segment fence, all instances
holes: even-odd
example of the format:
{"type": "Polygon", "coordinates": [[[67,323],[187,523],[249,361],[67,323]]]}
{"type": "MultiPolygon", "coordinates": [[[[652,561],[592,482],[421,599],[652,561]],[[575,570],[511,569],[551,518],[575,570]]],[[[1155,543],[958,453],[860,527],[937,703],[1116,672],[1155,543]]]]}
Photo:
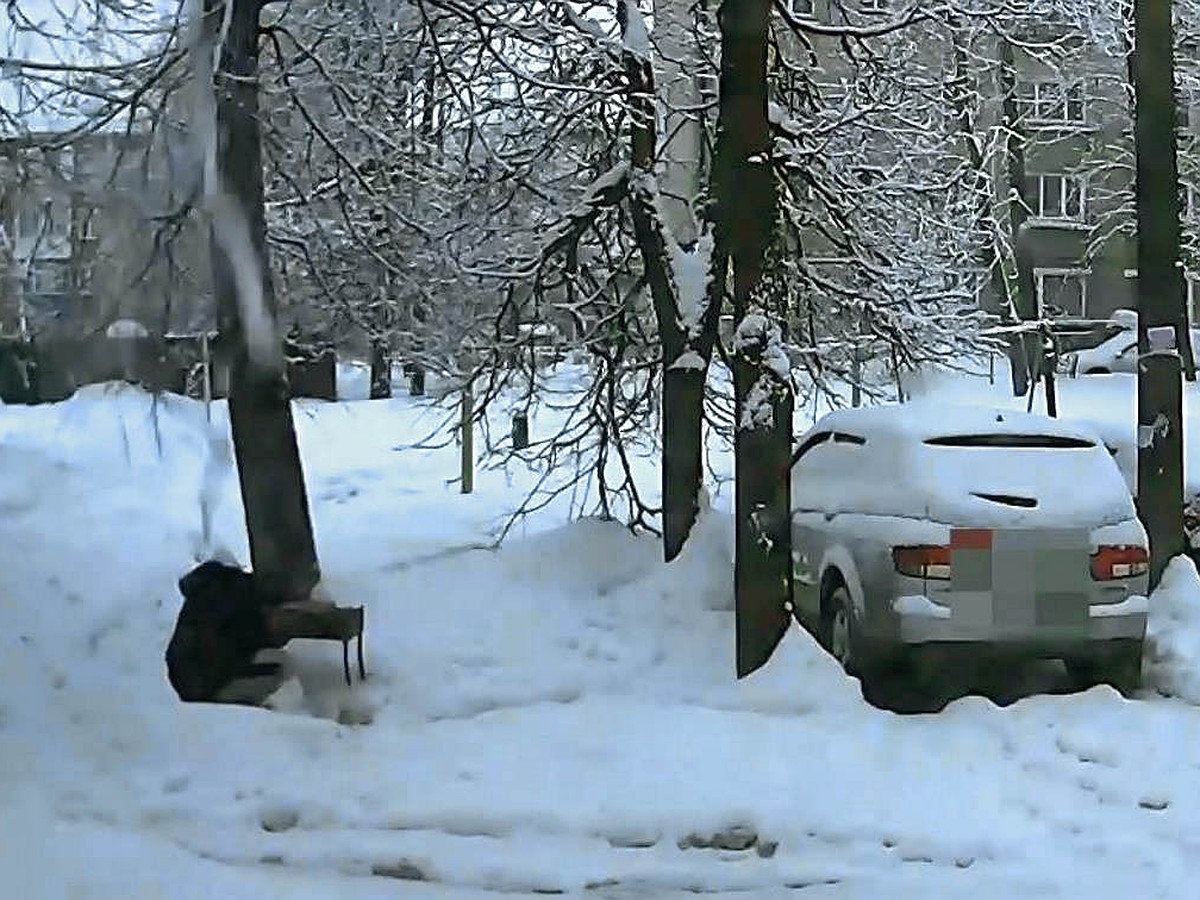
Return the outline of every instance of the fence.
{"type": "MultiPolygon", "coordinates": [[[[170,392],[202,399],[207,386],[213,398],[226,397],[229,389],[229,355],[214,337],[206,351],[203,334],[111,338],[103,335],[37,338],[26,341],[16,338],[0,338],[0,398],[6,404],[33,404],[62,401],[85,385],[115,381],[135,383],[155,392],[170,392]]],[[[286,346],[288,378],[292,396],[336,400],[336,352],[331,348],[310,348],[288,342],[286,346]]]]}

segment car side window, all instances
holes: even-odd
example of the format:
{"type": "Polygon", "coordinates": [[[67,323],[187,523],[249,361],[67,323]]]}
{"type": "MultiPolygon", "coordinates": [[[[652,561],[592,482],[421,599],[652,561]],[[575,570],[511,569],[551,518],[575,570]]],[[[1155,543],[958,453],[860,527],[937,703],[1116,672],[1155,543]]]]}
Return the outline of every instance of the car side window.
{"type": "Polygon", "coordinates": [[[866,439],[858,435],[841,432],[834,432],[832,436],[835,443],[841,443],[862,446],[866,444],[866,439]]]}
{"type": "Polygon", "coordinates": [[[791,465],[794,466],[805,456],[816,447],[828,441],[832,436],[832,432],[819,432],[806,439],[793,453],[791,459],[791,465]]]}

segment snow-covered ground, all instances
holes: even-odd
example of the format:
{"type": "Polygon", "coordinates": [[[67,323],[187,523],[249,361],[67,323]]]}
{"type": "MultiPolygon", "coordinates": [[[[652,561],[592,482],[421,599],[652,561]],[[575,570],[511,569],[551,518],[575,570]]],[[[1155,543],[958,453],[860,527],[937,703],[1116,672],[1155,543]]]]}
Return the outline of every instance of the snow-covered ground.
{"type": "MultiPolygon", "coordinates": [[[[1033,696],[1002,708],[976,696],[958,700],[937,715],[899,716],[866,706],[857,686],[796,627],[768,666],[744,683],[733,680],[729,498],[718,496],[680,560],[662,566],[656,541],[598,521],[567,522],[565,499],[519,527],[499,551],[486,546],[536,476],[516,469],[479,471],[474,495],[457,491],[458,448],[413,448],[441,418],[424,400],[297,404],[297,421],[327,587],[336,601],[367,606],[367,682],[344,686],[338,647],[297,641],[290,654],[295,678],[272,699],[273,710],[180,704],[165,679],[163,652],[181,601],[174,582],[204,552],[199,500],[210,448],[201,404],[96,386],[59,405],[0,408],[0,891],[4,897],[476,897],[494,891],[619,898],[729,891],[757,897],[977,897],[1193,897],[1200,875],[1200,580],[1189,562],[1176,560],[1152,606],[1151,688],[1133,701],[1102,687],[1077,695],[1033,696]]],[[[1113,422],[1132,412],[1132,380],[1113,376],[1064,384],[1064,413],[1113,422]]],[[[246,559],[236,480],[228,466],[216,465],[215,543],[246,559]]],[[[928,376],[909,386],[925,397],[1011,402],[998,381],[928,376]]]]}

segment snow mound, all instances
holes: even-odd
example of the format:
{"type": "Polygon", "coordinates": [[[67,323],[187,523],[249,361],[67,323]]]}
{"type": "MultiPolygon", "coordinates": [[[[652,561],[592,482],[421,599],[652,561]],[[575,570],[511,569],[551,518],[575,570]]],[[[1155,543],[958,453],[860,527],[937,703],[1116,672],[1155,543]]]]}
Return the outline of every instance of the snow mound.
{"type": "MultiPolygon", "coordinates": [[[[429,404],[401,393],[388,403],[296,404],[296,419],[328,595],[339,604],[366,606],[366,682],[344,685],[338,646],[297,641],[289,648],[291,680],[266,709],[179,703],[165,679],[162,653],[181,603],[175,581],[190,567],[206,466],[217,466],[202,405],[174,398],[157,401],[136,389],[96,390],[59,405],[0,408],[0,543],[6,547],[0,585],[0,879],[9,896],[456,897],[489,890],[576,896],[694,896],[696,892],[736,891],[745,896],[988,897],[1024,895],[1193,897],[1200,772],[1189,749],[1200,734],[1200,709],[1181,699],[1125,699],[1107,687],[1067,696],[1034,696],[1002,708],[968,697],[931,716],[897,716],[865,705],[858,688],[808,636],[793,626],[769,663],[748,679],[735,680],[731,518],[706,508],[680,558],[663,566],[658,540],[597,519],[565,523],[564,506],[532,517],[492,550],[493,527],[519,504],[536,472],[481,468],[474,495],[457,490],[458,448],[414,449],[430,428],[429,404]]],[[[1192,564],[1177,559],[1152,603],[1152,679],[1192,702],[1200,695],[1200,586],[1192,564]]],[[[213,543],[245,548],[236,477],[211,480],[213,543]]],[[[554,412],[543,406],[530,425],[544,433],[554,412]]],[[[226,427],[225,405],[215,402],[213,430],[226,427]]],[[[653,458],[639,476],[657,481],[653,458]]]]}
{"type": "Polygon", "coordinates": [[[1151,597],[1147,633],[1147,681],[1164,695],[1177,697],[1200,706],[1200,577],[1192,560],[1183,555],[1171,560],[1160,584],[1151,597]]]}

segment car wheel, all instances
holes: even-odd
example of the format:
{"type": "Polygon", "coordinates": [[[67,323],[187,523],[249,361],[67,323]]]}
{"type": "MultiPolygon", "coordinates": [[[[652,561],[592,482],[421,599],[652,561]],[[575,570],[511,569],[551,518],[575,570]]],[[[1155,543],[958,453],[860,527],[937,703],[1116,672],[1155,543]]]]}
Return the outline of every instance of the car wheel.
{"type": "Polygon", "coordinates": [[[1076,687],[1084,689],[1100,684],[1108,684],[1124,694],[1132,693],[1142,687],[1142,642],[1133,642],[1095,656],[1067,659],[1065,663],[1069,674],[1076,687]]]}
{"type": "MultiPolygon", "coordinates": [[[[900,650],[882,655],[868,651],[859,636],[848,589],[839,583],[830,593],[823,607],[823,632],[825,647],[849,675],[859,680],[863,697],[869,703],[879,708],[905,712],[914,703],[922,703],[922,698],[912,695],[911,656],[900,650]]],[[[923,706],[913,707],[913,711],[925,711],[923,706]]]]}
{"type": "Polygon", "coordinates": [[[827,604],[826,638],[829,652],[843,667],[849,674],[858,674],[860,660],[858,650],[851,603],[848,591],[844,585],[837,585],[830,594],[827,604]]]}

